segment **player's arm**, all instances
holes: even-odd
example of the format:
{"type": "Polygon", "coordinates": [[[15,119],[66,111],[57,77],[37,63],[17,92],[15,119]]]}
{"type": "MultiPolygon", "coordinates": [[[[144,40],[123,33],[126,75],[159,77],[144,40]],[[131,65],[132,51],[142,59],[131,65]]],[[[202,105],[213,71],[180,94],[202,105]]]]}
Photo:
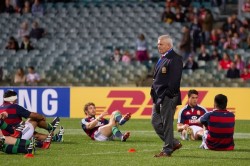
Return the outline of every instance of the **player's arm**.
{"type": "Polygon", "coordinates": [[[183,132],[181,131],[186,130],[189,126],[189,125],[181,123],[177,123],[177,131],[179,132],[183,132]]]}
{"type": "Polygon", "coordinates": [[[37,113],[31,112],[29,116],[29,118],[33,119],[31,120],[39,121],[46,120],[45,116],[42,115],[37,113]]]}
{"type": "Polygon", "coordinates": [[[47,119],[45,117],[45,116],[42,115],[37,113],[28,111],[28,110],[21,106],[17,105],[17,113],[20,117],[27,118],[25,119],[29,118],[35,121],[39,121],[47,119]]]}
{"type": "Polygon", "coordinates": [[[97,126],[98,122],[105,116],[109,113],[105,112],[103,112],[103,113],[99,115],[96,119],[90,122],[85,124],[86,125],[86,129],[92,129],[97,126]]]}

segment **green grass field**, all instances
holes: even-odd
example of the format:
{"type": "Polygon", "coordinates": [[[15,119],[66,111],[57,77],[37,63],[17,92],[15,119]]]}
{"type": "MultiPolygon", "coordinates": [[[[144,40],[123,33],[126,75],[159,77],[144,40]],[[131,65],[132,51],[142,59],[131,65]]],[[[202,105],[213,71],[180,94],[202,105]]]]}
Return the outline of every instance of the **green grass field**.
{"type": "MultiPolygon", "coordinates": [[[[227,166],[231,165],[246,166],[250,166],[250,121],[237,121],[235,130],[235,150],[228,152],[219,152],[199,149],[200,141],[182,141],[183,147],[175,152],[173,154],[171,158],[155,158],[152,156],[161,150],[162,143],[153,130],[150,123],[150,120],[138,120],[132,119],[125,126],[120,127],[121,131],[131,131],[131,137],[125,142],[116,141],[104,142],[97,142],[90,140],[82,130],[80,126],[80,119],[66,119],[61,118],[61,123],[65,128],[64,143],[53,143],[48,151],[39,149],[37,150],[34,158],[24,158],[24,154],[12,155],[8,155],[0,152],[0,156],[1,166],[22,165],[42,166],[53,165],[81,165],[92,166],[100,165],[104,166],[131,165],[147,166],[162,165],[216,165],[227,166]],[[136,152],[132,153],[127,152],[131,148],[136,149],[136,152]]],[[[175,132],[175,136],[179,138],[178,132],[175,132]]]]}

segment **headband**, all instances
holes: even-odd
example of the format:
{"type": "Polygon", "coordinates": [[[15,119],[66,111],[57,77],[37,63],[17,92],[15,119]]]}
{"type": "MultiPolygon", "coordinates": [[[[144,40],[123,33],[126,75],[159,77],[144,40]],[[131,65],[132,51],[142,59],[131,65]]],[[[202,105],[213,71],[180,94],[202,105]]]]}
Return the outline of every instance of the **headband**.
{"type": "Polygon", "coordinates": [[[15,96],[6,97],[5,96],[4,101],[10,102],[14,102],[13,101],[17,100],[17,95],[15,96]]]}

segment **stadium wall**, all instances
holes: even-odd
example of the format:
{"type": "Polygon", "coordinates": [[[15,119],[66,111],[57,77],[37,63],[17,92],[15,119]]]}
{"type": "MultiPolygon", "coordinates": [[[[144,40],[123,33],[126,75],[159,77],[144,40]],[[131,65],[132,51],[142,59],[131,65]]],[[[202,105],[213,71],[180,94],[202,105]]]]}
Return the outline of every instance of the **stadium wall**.
{"type": "MultiPolygon", "coordinates": [[[[151,114],[152,101],[149,94],[150,92],[150,88],[112,87],[10,87],[12,88],[0,87],[0,101],[2,104],[3,98],[3,93],[8,89],[12,89],[18,92],[18,103],[29,110],[43,114],[48,117],[60,116],[61,117],[80,118],[84,117],[83,108],[84,104],[88,102],[93,102],[96,104],[97,114],[107,110],[110,114],[112,111],[119,110],[124,114],[128,112],[133,113],[133,118],[142,119],[149,119],[151,114]]],[[[250,88],[194,88],[199,91],[199,103],[210,111],[213,109],[213,104],[214,96],[221,93],[228,96],[228,109],[235,112],[236,119],[241,120],[250,120],[250,114],[248,108],[250,96],[250,88]]],[[[175,117],[176,119],[179,111],[187,102],[188,98],[187,93],[190,88],[181,88],[182,98],[182,105],[178,106],[175,117]]]]}

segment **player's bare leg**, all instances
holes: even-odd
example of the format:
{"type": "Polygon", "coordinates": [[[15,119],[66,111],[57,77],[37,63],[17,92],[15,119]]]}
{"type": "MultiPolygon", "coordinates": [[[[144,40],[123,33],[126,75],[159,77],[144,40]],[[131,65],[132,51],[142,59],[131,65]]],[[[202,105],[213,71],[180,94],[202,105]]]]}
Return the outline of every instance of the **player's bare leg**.
{"type": "Polygon", "coordinates": [[[125,141],[129,138],[130,134],[130,132],[125,132],[127,133],[122,134],[118,128],[118,125],[120,121],[122,118],[122,117],[120,113],[119,111],[114,111],[111,115],[110,117],[109,124],[106,125],[99,128],[100,132],[105,136],[107,137],[111,137],[112,135],[112,134],[116,137],[120,138],[122,140],[120,141],[125,141]],[[118,117],[121,117],[120,119],[116,118],[118,117]]]}
{"type": "Polygon", "coordinates": [[[196,139],[194,140],[201,140],[204,132],[203,130],[204,129],[200,130],[197,132],[196,133],[194,138],[196,139]]]}

